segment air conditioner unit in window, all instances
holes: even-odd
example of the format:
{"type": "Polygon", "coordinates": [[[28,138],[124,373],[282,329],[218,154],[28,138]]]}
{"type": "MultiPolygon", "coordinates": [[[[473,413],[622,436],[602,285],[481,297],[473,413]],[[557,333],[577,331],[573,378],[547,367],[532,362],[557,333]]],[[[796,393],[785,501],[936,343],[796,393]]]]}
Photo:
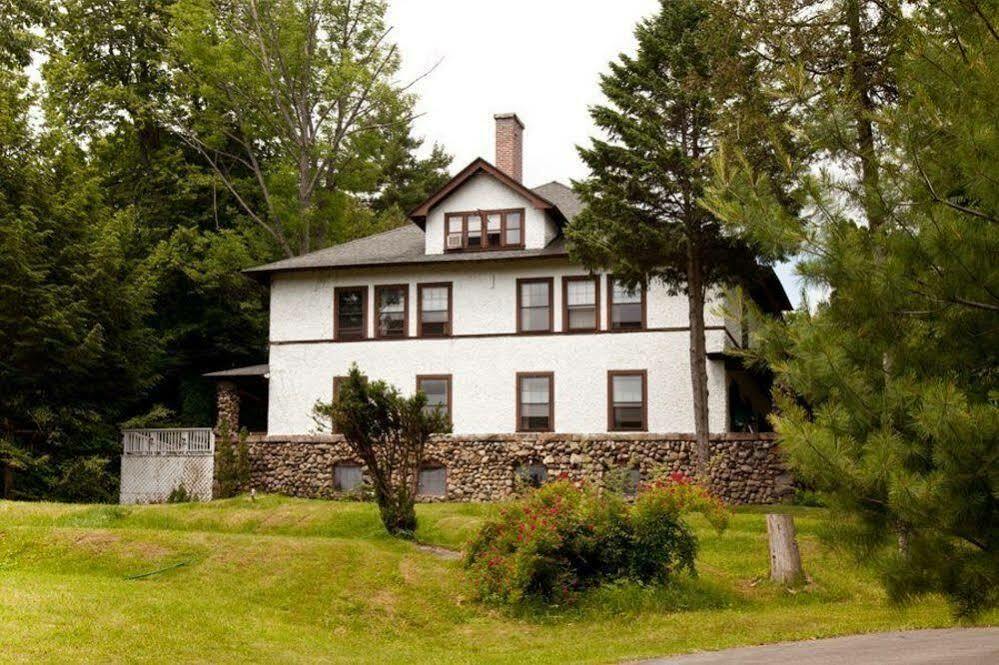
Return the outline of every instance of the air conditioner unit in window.
{"type": "Polygon", "coordinates": [[[463,242],[462,233],[452,233],[447,236],[446,241],[446,248],[450,250],[453,249],[461,249],[463,242]]]}

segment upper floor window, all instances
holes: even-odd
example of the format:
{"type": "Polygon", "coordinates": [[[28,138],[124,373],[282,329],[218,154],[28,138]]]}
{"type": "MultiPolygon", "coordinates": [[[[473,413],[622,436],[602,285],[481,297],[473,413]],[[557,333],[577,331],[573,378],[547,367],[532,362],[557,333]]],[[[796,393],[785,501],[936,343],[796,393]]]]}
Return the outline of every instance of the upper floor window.
{"type": "Polygon", "coordinates": [[[377,338],[403,338],[408,336],[408,285],[380,285],[375,287],[376,319],[375,333],[377,338]]]}
{"type": "Polygon", "coordinates": [[[452,283],[439,283],[437,284],[421,284],[417,285],[418,293],[418,335],[422,337],[437,337],[448,336],[452,334],[452,283]]]}
{"type": "Polygon", "coordinates": [[[608,314],[608,329],[613,331],[628,330],[643,330],[646,326],[646,306],[645,289],[640,287],[629,289],[612,277],[608,277],[609,283],[608,314]]]}
{"type": "Polygon", "coordinates": [[[430,411],[440,410],[450,421],[451,415],[451,375],[419,375],[416,380],[417,391],[422,391],[428,400],[423,410],[430,411]]]}
{"type": "Polygon", "coordinates": [[[526,432],[535,431],[553,431],[553,373],[517,373],[517,430],[526,432]]]}
{"type": "Polygon", "coordinates": [[[563,331],[568,332],[595,331],[599,328],[599,280],[597,276],[563,277],[563,331]]]}
{"type": "Polygon", "coordinates": [[[553,325],[552,289],[553,282],[552,278],[533,278],[529,279],[517,279],[517,286],[518,309],[517,318],[517,331],[526,333],[551,332],[553,325]]]}
{"type": "Polygon", "coordinates": [[[367,318],[367,286],[360,287],[337,287],[334,291],[334,336],[337,341],[357,340],[366,338],[367,318]]]}
{"type": "Polygon", "coordinates": [[[645,431],[647,427],[647,373],[644,369],[633,371],[608,371],[608,431],[645,431]]]}
{"type": "Polygon", "coordinates": [[[446,251],[469,250],[492,250],[521,248],[524,244],[524,209],[513,209],[509,210],[483,210],[445,214],[445,247],[446,251]]]}

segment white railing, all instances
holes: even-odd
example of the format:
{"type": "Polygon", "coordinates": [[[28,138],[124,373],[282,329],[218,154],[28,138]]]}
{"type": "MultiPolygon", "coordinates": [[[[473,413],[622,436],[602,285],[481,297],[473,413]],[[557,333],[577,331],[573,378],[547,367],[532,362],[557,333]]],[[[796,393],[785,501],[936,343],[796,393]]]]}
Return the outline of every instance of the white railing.
{"type": "Polygon", "coordinates": [[[212,455],[214,451],[214,435],[211,428],[177,428],[175,429],[133,429],[123,430],[123,454],[130,455],[212,455]]]}

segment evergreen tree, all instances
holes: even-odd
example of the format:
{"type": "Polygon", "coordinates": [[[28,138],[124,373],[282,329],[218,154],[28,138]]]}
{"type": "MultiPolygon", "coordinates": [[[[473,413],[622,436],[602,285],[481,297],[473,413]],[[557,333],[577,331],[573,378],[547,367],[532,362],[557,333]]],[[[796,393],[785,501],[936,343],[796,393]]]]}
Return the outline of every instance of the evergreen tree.
{"type": "Polygon", "coordinates": [[[702,473],[707,465],[709,424],[704,318],[705,301],[711,288],[750,279],[758,269],[752,248],[723,229],[717,219],[698,203],[711,176],[713,159],[723,131],[718,122],[723,108],[761,105],[753,93],[751,60],[741,54],[739,36],[702,0],[664,0],[658,13],[637,26],[638,51],[634,57],[623,55],[601,79],[601,88],[610,104],[593,107],[590,115],[608,139],[593,139],[591,147],[578,149],[591,174],[587,180],[573,184],[586,206],[567,230],[574,256],[590,268],[608,268],[631,287],[657,280],[687,295],[690,332],[690,358],[698,463],[702,473]]]}
{"type": "Polygon", "coordinates": [[[116,215],[105,203],[102,187],[80,151],[56,132],[37,133],[30,118],[36,100],[24,74],[0,68],[0,349],[0,449],[3,462],[16,473],[5,473],[5,494],[22,497],[45,496],[52,478],[50,466],[61,467],[60,476],[66,477],[66,467],[74,458],[95,456],[90,468],[104,465],[119,446],[115,425],[154,382],[159,345],[143,320],[151,312],[149,283],[131,269],[124,252],[134,231],[128,218],[116,215]]]}
{"type": "MultiPolygon", "coordinates": [[[[839,46],[763,76],[769,92],[800,114],[805,158],[787,163],[798,184],[795,210],[788,210],[773,195],[769,180],[735,149],[707,198],[715,212],[776,251],[801,253],[804,278],[830,294],[811,311],[797,312],[784,323],[770,321],[761,327],[758,361],[767,363],[777,375],[779,413],[773,420],[796,473],[825,493],[838,514],[836,537],[855,546],[861,559],[878,565],[891,597],[901,601],[930,591],[946,594],[959,614],[973,614],[999,604],[999,416],[996,381],[999,311],[999,200],[995,180],[999,159],[995,114],[999,99],[999,43],[995,6],[953,1],[917,3],[906,16],[887,5],[847,1],[823,6],[829,24],[842,27],[839,46]],[[822,171],[815,166],[833,158],[839,168],[822,171]]],[[[751,16],[746,24],[775,26],[772,15],[751,16]]],[[[796,29],[786,14],[784,40],[794,40],[796,29]]]]}

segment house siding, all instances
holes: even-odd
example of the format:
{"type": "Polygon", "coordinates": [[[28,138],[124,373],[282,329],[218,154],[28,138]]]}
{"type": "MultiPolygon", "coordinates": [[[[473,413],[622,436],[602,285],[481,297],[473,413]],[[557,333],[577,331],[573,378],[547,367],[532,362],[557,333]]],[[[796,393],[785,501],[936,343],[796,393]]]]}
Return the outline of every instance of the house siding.
{"type": "MultiPolygon", "coordinates": [[[[271,295],[270,401],[268,431],[272,435],[297,435],[322,432],[311,416],[314,403],[332,399],[332,377],[345,374],[353,362],[371,378],[386,380],[405,392],[413,392],[417,374],[452,374],[454,433],[463,435],[513,433],[516,428],[516,372],[554,372],[554,431],[591,434],[607,430],[607,371],[612,370],[648,370],[648,428],[650,432],[693,432],[686,299],[669,295],[662,285],[652,284],[647,295],[647,332],[562,334],[562,276],[586,274],[567,260],[544,260],[468,266],[442,266],[333,271],[274,276],[271,295]],[[453,337],[440,339],[375,340],[352,342],[333,342],[333,294],[336,287],[366,285],[371,291],[377,284],[409,284],[409,336],[416,335],[418,311],[415,285],[426,282],[453,282],[453,337]],[[516,335],[517,278],[553,277],[554,334],[516,335]]],[[[708,362],[711,431],[727,431],[726,379],[723,361],[708,362]]],[[[721,351],[727,346],[724,322],[713,306],[706,309],[707,351],[721,351]]],[[[601,275],[601,329],[606,329],[606,276],[601,275]]],[[[368,336],[373,336],[375,318],[373,297],[369,297],[368,336]]]]}

